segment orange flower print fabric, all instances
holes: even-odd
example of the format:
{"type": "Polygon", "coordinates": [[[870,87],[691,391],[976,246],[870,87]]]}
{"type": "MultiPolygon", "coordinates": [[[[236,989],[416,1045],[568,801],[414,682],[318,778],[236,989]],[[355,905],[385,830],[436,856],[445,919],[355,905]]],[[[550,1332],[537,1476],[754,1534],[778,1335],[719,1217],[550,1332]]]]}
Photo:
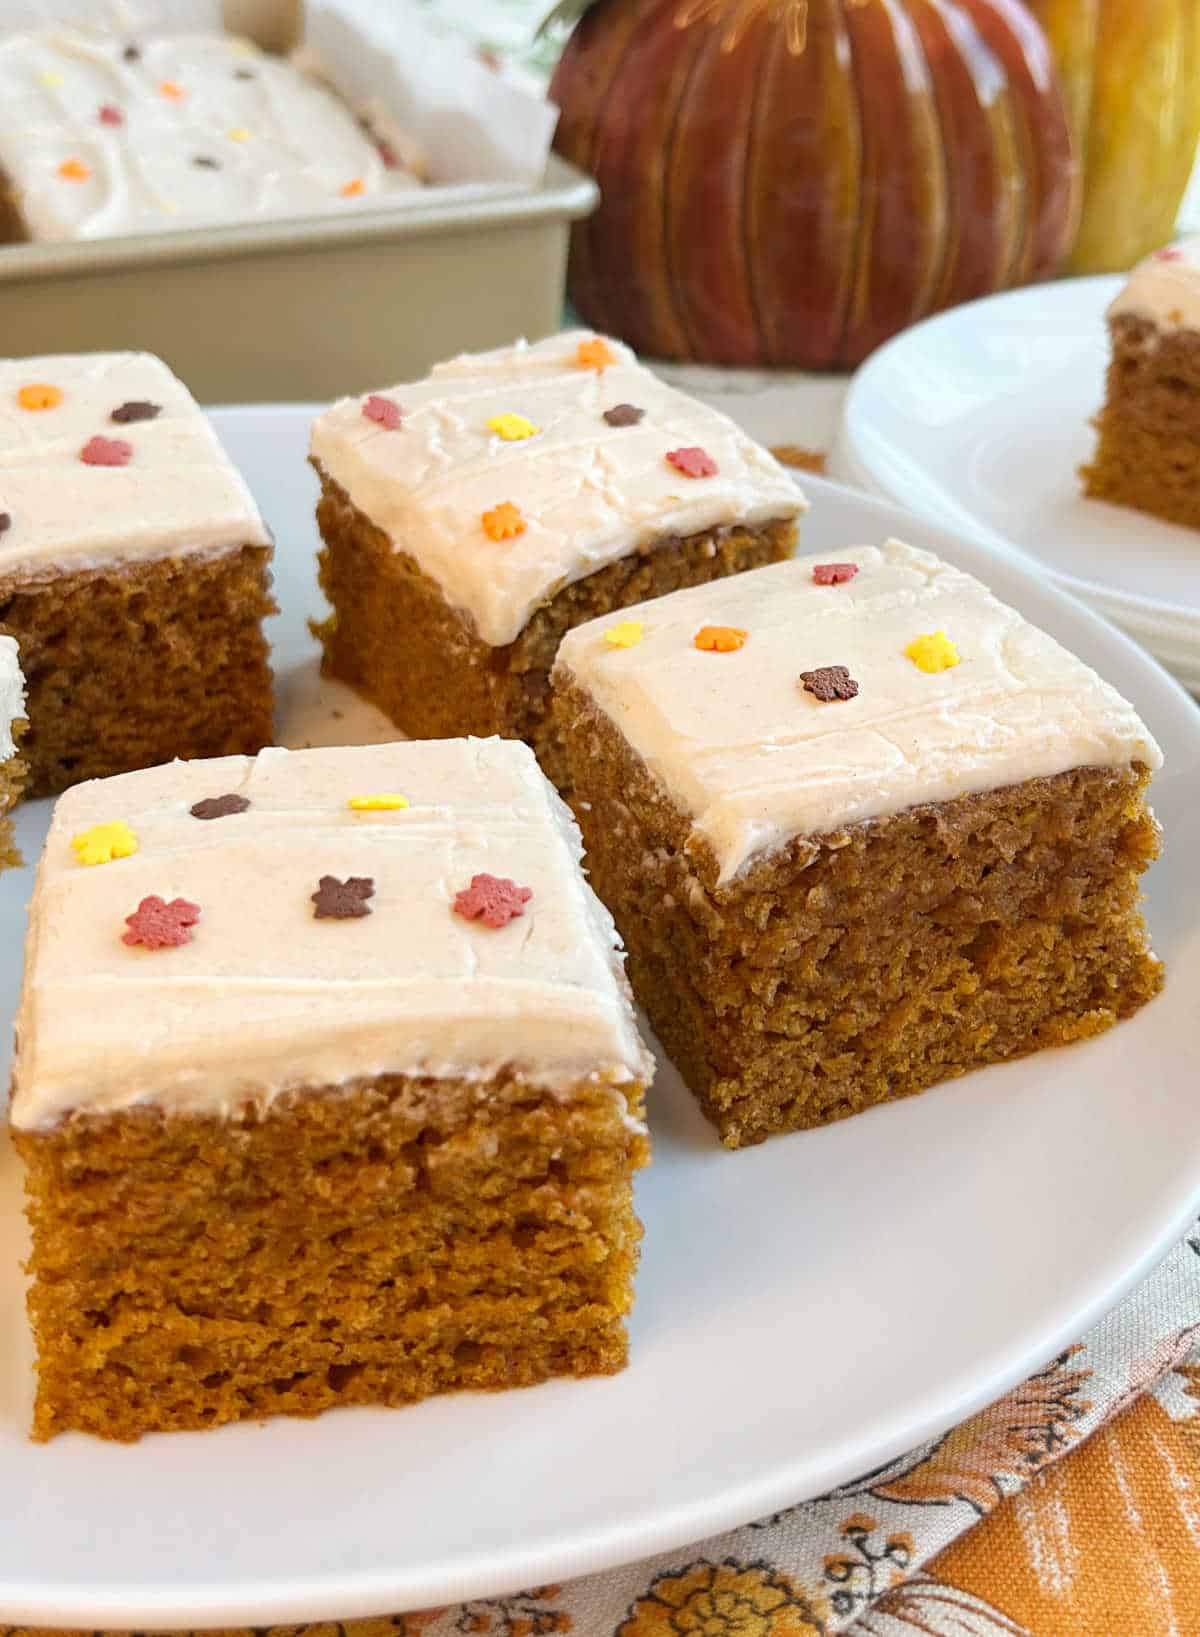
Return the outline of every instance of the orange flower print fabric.
{"type": "Polygon", "coordinates": [[[659,1575],[634,1603],[625,1621],[617,1628],[617,1637],[740,1637],[822,1637],[828,1627],[810,1597],[785,1577],[762,1563],[742,1563],[731,1559],[721,1562],[698,1561],[677,1573],[659,1575]]]}

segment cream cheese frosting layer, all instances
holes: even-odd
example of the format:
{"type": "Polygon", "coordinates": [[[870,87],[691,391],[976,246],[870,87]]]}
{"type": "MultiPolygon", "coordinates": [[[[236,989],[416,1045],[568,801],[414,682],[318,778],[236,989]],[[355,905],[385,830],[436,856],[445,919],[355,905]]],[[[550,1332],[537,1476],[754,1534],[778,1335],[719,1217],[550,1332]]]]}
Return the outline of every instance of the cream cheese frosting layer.
{"type": "Polygon", "coordinates": [[[6,761],[16,753],[12,727],[14,721],[25,718],[25,687],[19,660],[18,645],[12,637],[0,635],[0,761],[6,761]]]}
{"type": "Polygon", "coordinates": [[[384,1073],[485,1079],[509,1068],[554,1091],[591,1077],[619,1086],[649,1077],[650,1063],[637,1036],[613,923],[583,879],[578,830],[523,743],[464,739],[294,752],[173,764],[78,786],[59,799],[31,904],[11,1119],[19,1129],[46,1127],[72,1111],[105,1113],[145,1103],[184,1113],[226,1113],[249,1099],[262,1104],[291,1087],[332,1085],[384,1073]],[[127,918],[150,895],[200,905],[191,941],[158,951],[123,944],[127,918]],[[522,915],[497,930],[453,913],[454,896],[481,872],[532,890],[522,915]],[[374,880],[369,915],[353,919],[316,919],[312,895],[326,876],[374,880]],[[133,856],[85,867],[71,845],[73,836],[121,819],[139,841],[133,856]],[[227,793],[249,798],[246,811],[204,821],[191,815],[192,804],[227,793]],[[350,797],[403,793],[412,805],[403,810],[352,811],[350,797]]]}
{"type": "Polygon", "coordinates": [[[270,542],[269,534],[246,485],[187,389],[156,356],[140,353],[95,353],[0,360],[0,508],[11,520],[0,536],[0,577],[40,575],[120,561],[270,542]],[[84,449],[95,438],[130,446],[126,465],[96,465],[82,459],[84,449]],[[151,419],[113,420],[127,404],[148,405],[157,411],[151,419]]]}
{"type": "Polygon", "coordinates": [[[290,64],[269,56],[242,40],[208,32],[136,39],[58,27],[0,38],[0,171],[5,172],[30,238],[39,241],[79,240],[339,210],[419,184],[364,132],[345,104],[290,64]]]}
{"type": "Polygon", "coordinates": [[[1150,320],[1162,331],[1200,328],[1200,237],[1193,237],[1153,253],[1134,269],[1127,284],[1109,308],[1109,318],[1132,316],[1150,320]]]}
{"type": "Polygon", "coordinates": [[[763,854],[796,838],[1081,767],[1161,766],[1161,751],[1131,705],[1085,664],[996,598],[982,583],[923,551],[891,539],[881,547],[855,547],[837,555],[859,570],[846,584],[816,585],[810,556],[681,591],[569,631],[559,650],[554,680],[574,679],[614,724],[715,854],[725,882],[763,854]],[[905,651],[919,637],[941,631],[955,647],[961,663],[933,674],[918,667],[905,651]],[[856,697],[823,702],[802,687],[801,673],[843,665],[859,689],[856,697]],[[705,624],[744,630],[744,646],[727,653],[698,650],[693,639],[705,624]],[[640,621],[642,639],[629,648],[609,645],[604,632],[619,621],[640,621]]]}
{"type": "Polygon", "coordinates": [[[514,642],[537,607],[564,586],[663,538],[699,533],[720,526],[793,518],[807,507],[800,491],[778,462],[725,416],[665,385],[617,342],[604,343],[613,361],[601,370],[579,366],[579,345],[593,339],[582,331],[439,364],[424,381],[396,386],[385,394],[404,411],[401,426],[391,430],[364,415],[364,399],[343,399],[315,422],[311,455],[357,507],[436,583],[449,604],[470,616],[481,639],[493,647],[514,642]],[[483,516],[506,503],[518,509],[523,528],[516,537],[494,540],[484,531],[483,516]],[[671,451],[700,447],[717,465],[713,476],[687,477],[666,461],[671,451]],[[509,442],[487,423],[505,415],[520,417],[536,430],[509,442]],[[626,403],[643,412],[635,424],[611,426],[603,412],[626,403]]]}

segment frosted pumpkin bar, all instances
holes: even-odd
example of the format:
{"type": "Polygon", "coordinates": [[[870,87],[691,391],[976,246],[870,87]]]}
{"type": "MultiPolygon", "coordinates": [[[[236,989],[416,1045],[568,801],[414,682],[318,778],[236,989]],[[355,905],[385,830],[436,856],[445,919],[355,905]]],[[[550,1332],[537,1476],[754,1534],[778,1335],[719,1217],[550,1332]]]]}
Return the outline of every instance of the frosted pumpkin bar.
{"type": "Polygon", "coordinates": [[[99,353],[0,360],[0,628],[18,639],[28,691],[29,734],[23,746],[33,795],[51,794],[79,781],[184,757],[254,751],[272,738],[272,685],[261,621],[270,611],[270,537],[249,491],[186,388],[158,358],[141,353],[99,353]]]}
{"type": "Polygon", "coordinates": [[[425,380],[336,404],[314,426],[310,453],[322,482],[320,580],[334,613],[320,630],[327,672],[361,689],[411,737],[493,733],[527,740],[557,783],[563,776],[550,731],[547,678],[560,639],[573,625],[653,596],[790,556],[804,499],[783,468],[725,417],[663,384],[620,344],[581,332],[443,362],[425,380]]]}
{"type": "Polygon", "coordinates": [[[1158,852],[1159,834],[1144,795],[1161,753],[1132,708],[1096,674],[971,578],[924,551],[894,541],[849,551],[845,562],[794,561],[676,594],[571,631],[561,647],[552,682],[593,882],[627,944],[633,989],[670,1056],[731,1148],[842,1117],[973,1068],[1098,1033],[1150,1000],[1163,980],[1138,911],[1140,874],[1158,852]]]}
{"type": "Polygon", "coordinates": [[[1107,311],[1111,350],[1106,400],[1096,420],[1099,442],[1092,463],[1082,470],[1087,493],[1093,497],[1129,507],[1194,528],[1200,528],[1200,238],[1157,251],[1139,265],[1107,311]]]}
{"type": "Polygon", "coordinates": [[[296,752],[179,763],[75,787],[58,802],[33,896],[10,1120],[26,1172],[32,1236],[30,1312],[38,1349],[37,1438],[73,1428],[117,1439],[276,1414],[310,1415],[339,1404],[400,1404],[454,1388],[498,1388],[620,1369],[640,1236],[630,1184],[648,1155],[642,1108],[651,1066],[636,1029],[612,921],[584,882],[577,829],[524,744],[466,740],[296,752]]]}

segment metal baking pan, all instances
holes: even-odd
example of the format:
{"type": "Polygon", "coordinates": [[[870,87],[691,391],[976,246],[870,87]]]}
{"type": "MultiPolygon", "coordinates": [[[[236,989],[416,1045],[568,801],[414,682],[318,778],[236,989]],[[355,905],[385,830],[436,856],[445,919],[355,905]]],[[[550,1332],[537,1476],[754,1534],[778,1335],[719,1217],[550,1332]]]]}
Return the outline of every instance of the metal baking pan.
{"type": "MultiPolygon", "coordinates": [[[[421,374],[440,358],[552,332],[561,325],[569,225],[595,208],[599,190],[584,174],[552,154],[542,184],[465,200],[433,187],[422,203],[341,217],[278,221],[72,243],[0,247],[0,356],[131,348],[158,352],[202,401],[320,400],[421,374]]],[[[235,0],[228,17],[267,48],[285,45],[296,11],[290,1],[235,0]]]]}

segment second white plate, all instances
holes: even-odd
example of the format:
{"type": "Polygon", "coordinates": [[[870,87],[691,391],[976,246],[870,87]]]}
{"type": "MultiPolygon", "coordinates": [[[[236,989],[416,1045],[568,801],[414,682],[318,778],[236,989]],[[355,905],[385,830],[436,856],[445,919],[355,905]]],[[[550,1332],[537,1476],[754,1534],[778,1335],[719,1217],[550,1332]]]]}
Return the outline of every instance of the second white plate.
{"type": "Polygon", "coordinates": [[[1084,497],[1077,471],[1096,444],[1090,421],[1103,401],[1108,345],[1104,313],[1123,280],[1104,277],[1028,287],[950,310],[911,328],[872,356],[855,377],[845,401],[831,464],[833,474],[886,495],[957,528],[1017,546],[1049,568],[1058,581],[1141,641],[1187,686],[1200,690],[1200,533],[1084,497]]]}

